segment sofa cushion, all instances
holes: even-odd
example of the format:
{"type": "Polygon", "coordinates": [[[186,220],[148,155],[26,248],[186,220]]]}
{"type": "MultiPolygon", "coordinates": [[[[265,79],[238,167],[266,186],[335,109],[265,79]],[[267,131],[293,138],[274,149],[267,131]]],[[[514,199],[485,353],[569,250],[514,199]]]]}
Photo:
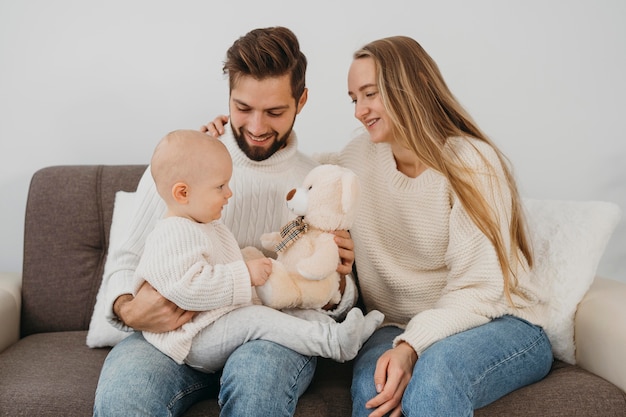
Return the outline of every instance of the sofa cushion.
{"type": "Polygon", "coordinates": [[[102,276],[107,247],[115,193],[119,190],[134,191],[139,179],[145,170],[146,165],[122,166],[95,166],[61,166],[44,168],[35,173],[31,181],[25,217],[21,331],[23,337],[38,332],[84,330],[88,328],[102,276]]]}
{"type": "Polygon", "coordinates": [[[484,408],[475,411],[475,417],[501,416],[514,417],[528,417],[532,416],[541,417],[560,417],[583,416],[622,417],[626,416],[626,394],[607,381],[580,368],[561,361],[556,361],[547,377],[538,382],[515,391],[484,408]]]}
{"type": "Polygon", "coordinates": [[[84,343],[86,331],[43,333],[27,336],[0,354],[0,416],[46,416],[83,417],[92,415],[95,391],[101,368],[109,349],[90,349],[84,343]]]}

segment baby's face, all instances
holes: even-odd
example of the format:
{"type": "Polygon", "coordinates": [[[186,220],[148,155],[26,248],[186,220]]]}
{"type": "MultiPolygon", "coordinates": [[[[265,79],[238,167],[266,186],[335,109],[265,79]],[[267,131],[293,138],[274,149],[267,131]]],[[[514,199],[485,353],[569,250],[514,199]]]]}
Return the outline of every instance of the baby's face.
{"type": "Polygon", "coordinates": [[[228,203],[228,199],[232,196],[232,192],[228,184],[232,175],[232,164],[229,157],[214,160],[209,164],[211,168],[206,171],[206,175],[199,180],[189,185],[189,203],[186,208],[188,216],[193,220],[200,223],[208,223],[212,221],[217,220],[221,217],[223,207],[228,203]]]}

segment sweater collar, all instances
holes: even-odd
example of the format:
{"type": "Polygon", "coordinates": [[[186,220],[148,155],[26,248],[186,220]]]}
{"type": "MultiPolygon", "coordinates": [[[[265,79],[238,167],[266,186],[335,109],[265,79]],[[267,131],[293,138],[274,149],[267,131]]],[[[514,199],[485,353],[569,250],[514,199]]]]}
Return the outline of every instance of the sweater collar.
{"type": "Polygon", "coordinates": [[[395,161],[391,147],[388,143],[378,143],[374,144],[370,142],[376,151],[376,154],[379,161],[379,164],[385,176],[395,189],[404,190],[416,190],[432,182],[438,176],[437,172],[430,168],[427,169],[415,178],[408,177],[397,169],[396,161],[395,161]]]}
{"type": "Polygon", "coordinates": [[[270,172],[275,171],[281,171],[292,166],[293,161],[296,157],[298,143],[296,134],[293,130],[287,140],[287,145],[283,148],[279,150],[267,159],[260,161],[251,160],[239,147],[234,137],[230,128],[227,128],[225,133],[220,138],[228,150],[235,166],[245,168],[252,168],[256,170],[266,171],[270,172]]]}

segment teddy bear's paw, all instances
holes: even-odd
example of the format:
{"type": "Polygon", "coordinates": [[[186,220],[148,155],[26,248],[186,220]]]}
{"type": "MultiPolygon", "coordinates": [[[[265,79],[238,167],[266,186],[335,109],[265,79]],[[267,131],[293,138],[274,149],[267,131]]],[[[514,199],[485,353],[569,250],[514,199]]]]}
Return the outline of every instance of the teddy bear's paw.
{"type": "Polygon", "coordinates": [[[257,248],[252,246],[247,246],[249,247],[244,247],[241,251],[244,261],[263,258],[264,254],[258,249],[257,248]]]}
{"type": "Polygon", "coordinates": [[[256,293],[259,298],[263,304],[267,306],[272,307],[273,294],[273,290],[271,282],[267,281],[264,285],[255,287],[256,293]]]}
{"type": "Polygon", "coordinates": [[[272,259],[272,271],[267,281],[261,286],[255,287],[256,292],[262,303],[267,306],[277,309],[291,308],[301,306],[302,302],[302,294],[300,289],[294,282],[283,264],[279,261],[272,259]]]}
{"type": "Polygon", "coordinates": [[[297,272],[304,278],[308,280],[315,281],[319,281],[329,277],[335,270],[313,271],[310,269],[304,268],[299,265],[297,268],[297,272]]]}
{"type": "MultiPolygon", "coordinates": [[[[339,261],[338,256],[326,258],[318,256],[311,256],[313,257],[304,258],[297,262],[296,267],[297,272],[304,278],[308,280],[317,281],[328,278],[336,274],[338,280],[339,276],[336,272],[337,265],[339,261]]],[[[335,248],[335,254],[338,252],[335,248]]]]}
{"type": "Polygon", "coordinates": [[[276,244],[280,243],[281,239],[280,234],[277,232],[269,232],[271,233],[266,233],[261,236],[260,239],[262,247],[268,250],[274,250],[276,244]]]}

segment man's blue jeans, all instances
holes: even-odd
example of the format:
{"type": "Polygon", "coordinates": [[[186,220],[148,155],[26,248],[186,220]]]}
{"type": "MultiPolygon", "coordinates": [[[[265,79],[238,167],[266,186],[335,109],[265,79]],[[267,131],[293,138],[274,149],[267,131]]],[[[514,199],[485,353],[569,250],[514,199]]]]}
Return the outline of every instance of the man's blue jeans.
{"type": "MultiPolygon", "coordinates": [[[[511,316],[505,316],[484,325],[454,335],[437,342],[424,351],[415,365],[412,376],[402,398],[402,410],[405,417],[423,416],[462,417],[473,415],[473,410],[484,406],[519,388],[542,379],[551,369],[553,358],[550,343],[542,328],[511,316]]],[[[383,327],[375,332],[366,343],[355,360],[352,387],[353,417],[368,416],[372,410],[365,409],[365,403],[376,395],[373,377],[377,359],[387,350],[391,348],[393,339],[403,331],[396,327],[383,327]]]]}
{"type": "Polygon", "coordinates": [[[311,382],[315,370],[316,358],[307,357],[272,342],[257,340],[246,343],[237,349],[228,360],[222,373],[208,374],[196,371],[185,365],[179,365],[155,348],[138,332],[130,336],[114,347],[105,360],[97,388],[93,415],[98,417],[107,416],[179,416],[193,404],[201,400],[218,397],[221,408],[221,416],[245,417],[252,416],[293,416],[298,398],[311,382]]]}

